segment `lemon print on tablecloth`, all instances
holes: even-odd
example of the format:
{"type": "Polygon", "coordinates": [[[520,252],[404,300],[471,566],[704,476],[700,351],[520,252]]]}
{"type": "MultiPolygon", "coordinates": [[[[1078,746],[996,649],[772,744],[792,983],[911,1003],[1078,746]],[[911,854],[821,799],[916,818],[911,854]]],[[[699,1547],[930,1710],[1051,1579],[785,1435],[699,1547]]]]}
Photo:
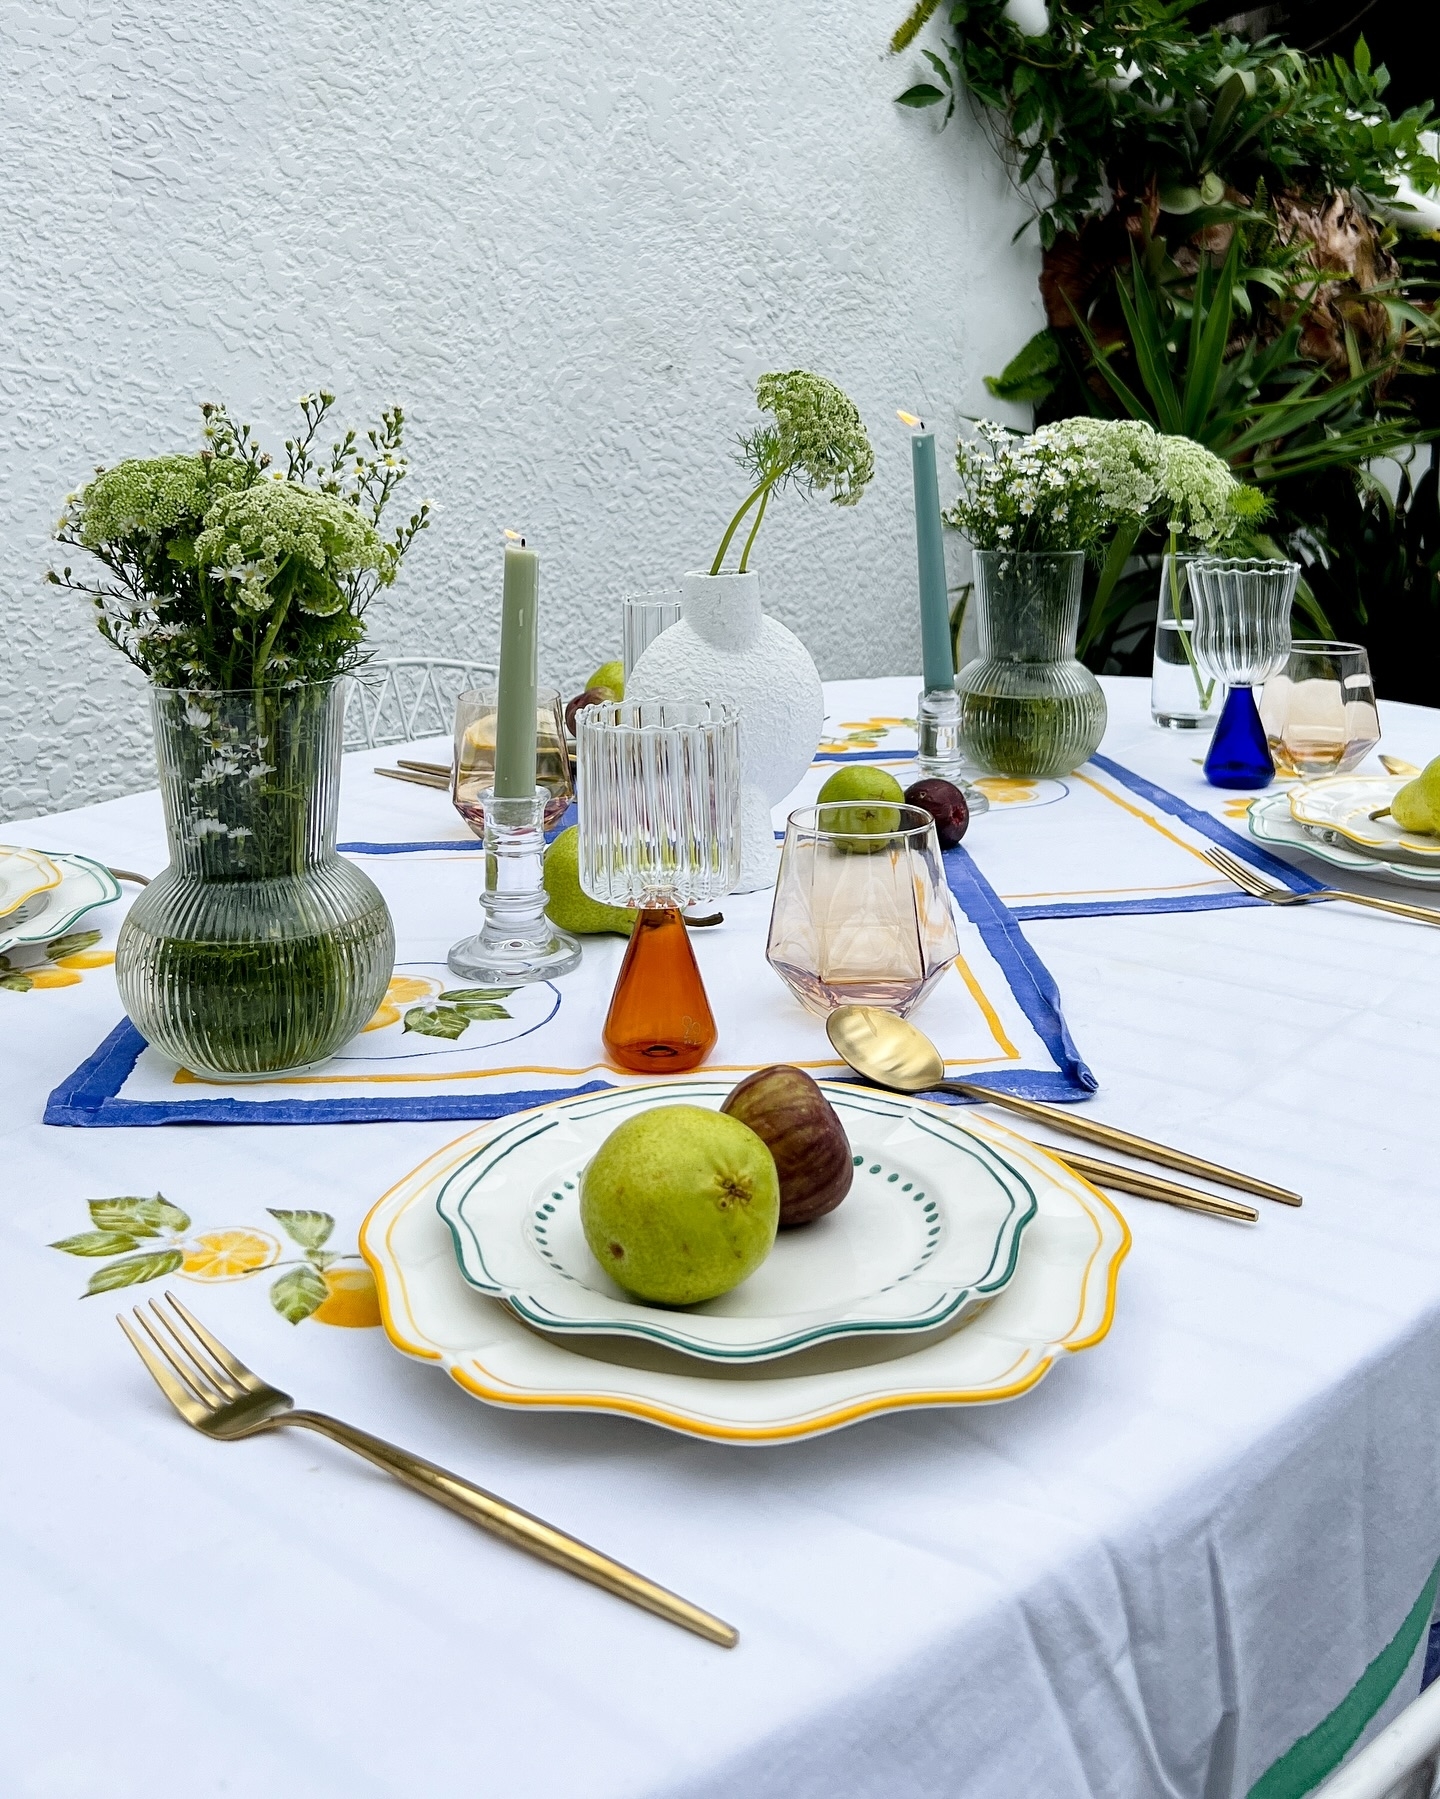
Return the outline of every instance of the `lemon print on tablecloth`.
{"type": "Polygon", "coordinates": [[[72,933],[53,939],[44,945],[37,959],[32,960],[22,955],[18,960],[6,954],[0,954],[0,988],[18,993],[77,985],[85,971],[111,965],[114,960],[114,951],[100,951],[91,947],[99,942],[100,932],[92,931],[72,933]]]}
{"type": "Polygon", "coordinates": [[[358,1266],[345,1264],[330,1267],[323,1273],[328,1295],[312,1315],[316,1322],[346,1328],[374,1328],[381,1324],[378,1293],[373,1273],[362,1261],[358,1266]]]}
{"type": "Polygon", "coordinates": [[[204,1233],[193,1239],[183,1252],[180,1272],[192,1279],[203,1281],[229,1281],[244,1278],[277,1262],[281,1252],[280,1242],[271,1234],[241,1229],[204,1233]]]}
{"type": "Polygon", "coordinates": [[[1222,810],[1223,816],[1227,819],[1235,820],[1246,819],[1252,803],[1252,798],[1245,798],[1232,798],[1225,801],[1222,810]]]}
{"type": "Polygon", "coordinates": [[[876,716],[862,721],[843,721],[836,733],[825,733],[818,747],[820,752],[839,753],[874,750],[892,729],[915,728],[915,718],[887,717],[876,716]]]}
{"type": "Polygon", "coordinates": [[[374,1328],[381,1322],[374,1278],[358,1253],[339,1253],[328,1247],[334,1230],[334,1216],[318,1210],[266,1208],[290,1242],[286,1245],[270,1230],[238,1226],[194,1233],[190,1216],[159,1193],[151,1197],[121,1196],[88,1202],[92,1229],[53,1242],[50,1247],[70,1255],[102,1261],[86,1286],[86,1298],[178,1274],[201,1283],[242,1281],[267,1270],[275,1274],[268,1291],[272,1308],[293,1325],[308,1319],[343,1328],[374,1328]],[[291,1245],[298,1253],[284,1254],[291,1245]]]}
{"type": "Polygon", "coordinates": [[[441,983],[428,977],[392,976],[380,1006],[363,1031],[368,1032],[400,1022],[404,1008],[427,999],[440,991],[441,983]]]}

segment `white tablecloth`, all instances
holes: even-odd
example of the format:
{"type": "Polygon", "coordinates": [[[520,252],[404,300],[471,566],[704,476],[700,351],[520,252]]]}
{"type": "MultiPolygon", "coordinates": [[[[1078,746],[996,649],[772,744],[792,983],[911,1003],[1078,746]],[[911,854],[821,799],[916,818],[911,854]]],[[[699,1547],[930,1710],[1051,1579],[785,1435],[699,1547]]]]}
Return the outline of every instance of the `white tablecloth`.
{"type": "MultiPolygon", "coordinates": [[[[254,1280],[182,1288],[203,1317],[255,1367],[308,1402],[391,1437],[577,1532],[740,1625],[742,1646],[727,1654],[502,1547],[331,1446],[296,1433],[221,1447],[185,1429],[152,1386],[112,1321],[127,1293],[79,1299],[93,1264],[44,1246],[86,1228],[88,1199],[162,1192],[203,1230],[270,1225],[265,1208],[327,1209],[344,1252],[373,1199],[461,1128],[452,1123],[263,1128],[53,1129],[38,1123],[48,1091],[95,1046],[38,1021],[65,993],[0,993],[5,1201],[0,1227],[1,1792],[9,1799],[444,1798],[487,1794],[543,1799],[1020,1799],[1297,1794],[1389,1690],[1391,1711],[1415,1690],[1440,1536],[1440,1232],[1432,1094],[1440,1003],[1440,934],[1352,909],[1321,907],[1033,921],[1025,930],[1059,981],[1072,1031],[1103,1086],[1090,1111],[1301,1186],[1307,1203],[1248,1230],[1122,1198],[1135,1238],[1111,1335],[1017,1402],[992,1409],[900,1414],[793,1447],[732,1450],[615,1419],[496,1413],[390,1348],[380,1331],[285,1323],[254,1280]]],[[[148,870],[165,859],[156,798],[148,795],[3,828],[7,838],[148,870]]],[[[1107,754],[1205,806],[1194,744],[1150,729],[1142,682],[1111,682],[1107,754]]],[[[342,838],[453,835],[445,798],[359,774],[346,776],[342,838]]],[[[1418,761],[1440,750],[1440,716],[1382,706],[1387,748],[1418,761]]],[[[903,708],[914,682],[835,688],[837,710],[903,708]]],[[[987,818],[969,839],[983,869],[987,818]]]]}

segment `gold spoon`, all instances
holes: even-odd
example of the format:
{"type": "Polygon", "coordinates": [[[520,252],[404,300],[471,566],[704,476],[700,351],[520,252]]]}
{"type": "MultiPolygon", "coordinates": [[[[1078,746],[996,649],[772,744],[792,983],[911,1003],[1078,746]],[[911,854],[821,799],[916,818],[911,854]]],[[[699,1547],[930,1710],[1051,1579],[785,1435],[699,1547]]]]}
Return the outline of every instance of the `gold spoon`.
{"type": "Polygon", "coordinates": [[[1075,1115],[1074,1107],[1057,1107],[1004,1093],[976,1083],[946,1078],[944,1061],[934,1044],[915,1025],[884,1008],[847,1004],[834,1010],[826,1020],[827,1035],[835,1049],[859,1075],[879,1086],[906,1093],[944,1090],[993,1104],[1047,1124],[1056,1130],[1295,1207],[1303,1203],[1299,1194],[1108,1125],[1075,1115]]]}

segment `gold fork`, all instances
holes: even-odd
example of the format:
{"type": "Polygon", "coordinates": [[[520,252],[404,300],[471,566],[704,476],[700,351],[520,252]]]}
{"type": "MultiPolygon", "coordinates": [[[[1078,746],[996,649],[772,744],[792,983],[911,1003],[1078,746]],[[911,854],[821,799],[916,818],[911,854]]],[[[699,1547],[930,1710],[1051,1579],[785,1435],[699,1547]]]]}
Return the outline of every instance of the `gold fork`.
{"type": "Polygon", "coordinates": [[[339,1443],[398,1477],[402,1482],[505,1541],[726,1648],[735,1646],[739,1633],[728,1624],[547,1523],[434,1464],[323,1413],[294,1408],[292,1397],[265,1383],[226,1349],[169,1291],[164,1295],[173,1317],[152,1300],[147,1310],[133,1310],[138,1330],[120,1313],[116,1319],[160,1388],[185,1421],[206,1435],[226,1441],[289,1425],[311,1429],[339,1443]]]}
{"type": "Polygon", "coordinates": [[[1204,849],[1203,855],[1218,871],[1252,897],[1280,906],[1297,905],[1320,901],[1343,901],[1433,925],[1440,925],[1440,911],[1348,891],[1327,888],[1297,893],[1271,882],[1256,869],[1219,846],[1204,849]]]}

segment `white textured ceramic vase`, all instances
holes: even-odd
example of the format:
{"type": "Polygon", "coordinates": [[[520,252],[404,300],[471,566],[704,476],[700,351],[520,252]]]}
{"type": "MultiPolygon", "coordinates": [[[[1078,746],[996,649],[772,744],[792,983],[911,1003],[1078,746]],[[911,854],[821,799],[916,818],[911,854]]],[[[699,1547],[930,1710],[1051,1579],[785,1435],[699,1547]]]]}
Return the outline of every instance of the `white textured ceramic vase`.
{"type": "Polygon", "coordinates": [[[758,575],[691,573],[682,578],[682,619],[653,640],[633,668],[626,689],[626,698],[730,701],[738,707],[741,768],[741,866],[735,891],[746,892],[773,886],[779,861],[770,812],[793,788],[811,764],[823,729],[823,694],[817,669],[798,637],[761,611],[758,575]]]}

